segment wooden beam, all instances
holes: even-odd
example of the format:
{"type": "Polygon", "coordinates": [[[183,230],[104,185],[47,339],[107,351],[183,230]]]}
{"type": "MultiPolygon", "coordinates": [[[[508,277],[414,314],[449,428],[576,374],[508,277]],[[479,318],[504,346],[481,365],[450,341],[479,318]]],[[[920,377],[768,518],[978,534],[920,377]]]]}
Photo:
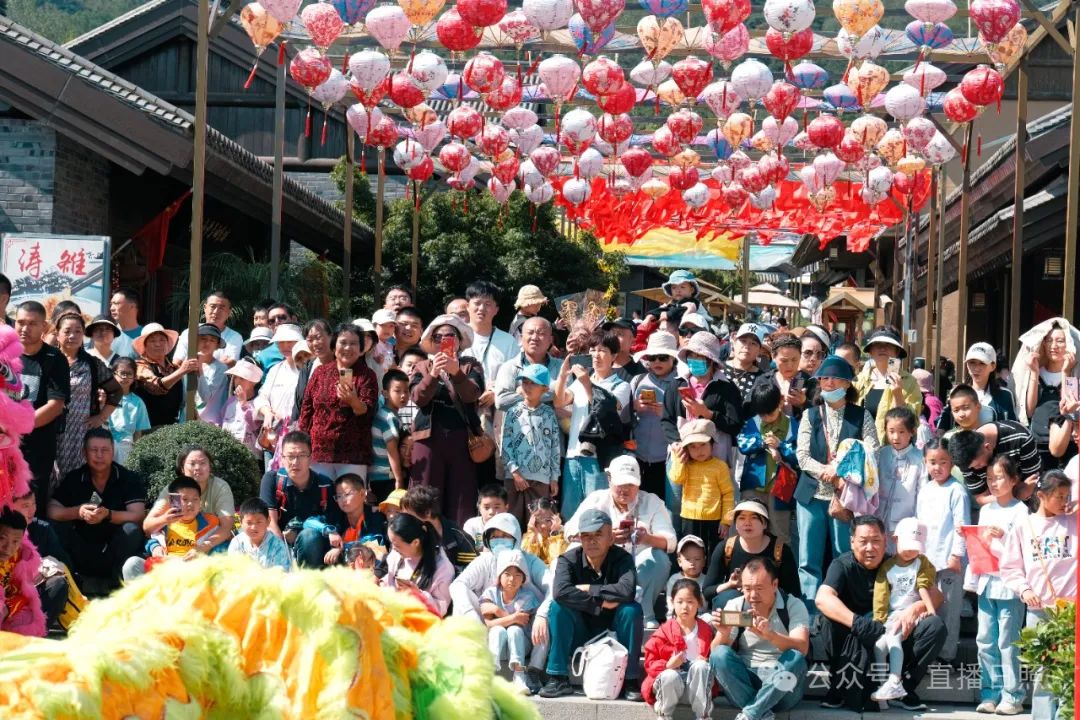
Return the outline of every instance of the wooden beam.
{"type": "Polygon", "coordinates": [[[950,143],[958,155],[962,155],[964,151],[962,145],[955,139],[950,131],[946,129],[942,123],[930,113],[928,111],[927,116],[939,131],[950,143]]]}
{"type": "MultiPolygon", "coordinates": [[[[191,360],[197,358],[198,332],[201,303],[201,276],[203,227],[205,203],[205,183],[207,120],[209,0],[198,0],[198,29],[195,60],[196,80],[196,100],[193,129],[192,198],[190,244],[188,329],[186,357],[191,360]]],[[[186,420],[193,421],[197,418],[196,398],[199,375],[193,372],[187,376],[185,414],[186,420]]]]}
{"type": "Polygon", "coordinates": [[[1012,262],[1009,291],[1011,296],[1008,336],[1012,338],[1011,346],[1008,350],[1010,358],[1016,358],[1019,349],[1020,323],[1021,274],[1023,251],[1024,205],[1026,186],[1027,99],[1028,79],[1027,57],[1023,57],[1017,68],[1017,103],[1015,157],[1014,212],[1012,240],[1012,262]]]}
{"type": "Polygon", "coordinates": [[[241,9],[242,3],[237,0],[234,0],[215,17],[209,31],[209,37],[217,37],[221,31],[241,9]]]}
{"type": "Polygon", "coordinates": [[[282,211],[284,172],[283,163],[283,155],[285,136],[285,101],[286,73],[285,64],[283,58],[276,68],[275,89],[273,173],[272,180],[270,259],[270,297],[279,299],[280,267],[282,236],[282,211]]]}
{"type": "Polygon", "coordinates": [[[966,350],[966,340],[968,309],[967,273],[968,257],[968,238],[970,227],[970,212],[972,147],[971,143],[974,127],[974,122],[967,124],[965,132],[965,146],[967,150],[964,159],[962,186],[958,259],[958,283],[957,287],[958,319],[956,338],[957,343],[954,361],[957,365],[962,365],[966,350]]]}
{"type": "Polygon", "coordinates": [[[1039,24],[1059,45],[1069,56],[1073,56],[1073,48],[1056,27],[1056,23],[1047,18],[1034,4],[1031,0],[1020,0],[1028,11],[1028,16],[1034,18],[1039,24]]]}
{"type": "Polygon", "coordinates": [[[937,242],[937,186],[941,179],[941,169],[932,171],[927,244],[927,254],[926,299],[924,313],[923,335],[922,339],[923,355],[927,360],[927,368],[933,367],[934,358],[933,331],[935,324],[934,320],[935,300],[935,281],[937,242]]]}
{"type": "Polygon", "coordinates": [[[419,225],[421,209],[420,195],[420,183],[412,181],[413,192],[414,196],[413,200],[414,204],[412,220],[412,240],[411,271],[410,276],[412,289],[419,287],[418,280],[419,238],[419,225]]]}
{"type": "MultiPolygon", "coordinates": [[[[1020,58],[1029,55],[1033,49],[1043,41],[1048,33],[1046,28],[1041,24],[1029,33],[1024,53],[1011,60],[1001,74],[1006,80],[1019,64],[1020,58]]],[[[1050,14],[1049,21],[1051,25],[1055,26],[1065,18],[1071,6],[1071,0],[1060,0],[1050,14]]]]}
{"type": "Polygon", "coordinates": [[[1074,40],[1077,44],[1073,57],[1074,63],[1072,79],[1072,113],[1070,131],[1067,208],[1064,247],[1064,266],[1063,270],[1064,290],[1062,316],[1068,318],[1075,318],[1075,298],[1077,247],[1077,224],[1080,220],[1080,161],[1080,7],[1075,16],[1079,31],[1074,34],[1074,40]]]}
{"type": "Polygon", "coordinates": [[[355,164],[354,160],[355,146],[355,133],[351,126],[346,126],[345,181],[344,195],[345,203],[343,230],[342,295],[346,319],[350,318],[352,305],[351,300],[352,242],[352,232],[354,201],[354,186],[355,164]]]}
{"type": "Polygon", "coordinates": [[[381,295],[383,236],[383,208],[385,200],[385,148],[380,146],[376,148],[378,166],[375,217],[375,245],[373,286],[374,290],[374,297],[378,299],[381,295]]]}
{"type": "Polygon", "coordinates": [[[745,234],[742,239],[742,266],[741,270],[742,290],[742,302],[745,314],[744,319],[749,320],[749,279],[750,257],[750,248],[756,236],[755,232],[752,231],[745,234]]]}

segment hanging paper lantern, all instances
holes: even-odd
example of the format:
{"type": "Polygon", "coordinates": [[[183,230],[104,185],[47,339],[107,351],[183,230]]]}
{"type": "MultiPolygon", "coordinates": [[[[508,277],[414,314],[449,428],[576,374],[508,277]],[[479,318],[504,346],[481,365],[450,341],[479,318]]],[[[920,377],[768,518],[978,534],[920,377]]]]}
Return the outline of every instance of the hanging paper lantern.
{"type": "Polygon", "coordinates": [[[719,160],[726,160],[733,153],[733,148],[724,135],[721,128],[717,127],[706,134],[706,142],[717,156],[719,160]]]}
{"type": "Polygon", "coordinates": [[[331,0],[331,4],[335,9],[344,23],[348,25],[355,25],[361,23],[366,15],[375,6],[375,0],[331,0]]]}
{"type": "Polygon", "coordinates": [[[962,91],[961,87],[958,86],[946,93],[942,106],[944,113],[951,121],[962,124],[969,122],[979,115],[981,108],[967,100],[962,91]]]}
{"type": "Polygon", "coordinates": [[[652,139],[652,146],[661,154],[669,157],[682,150],[681,145],[668,126],[664,125],[658,128],[653,132],[652,139]]]}
{"type": "Polygon", "coordinates": [[[936,127],[929,118],[921,117],[914,117],[907,121],[903,129],[903,134],[908,144],[909,149],[922,153],[925,149],[927,145],[937,132],[936,127]]]}
{"type": "Polygon", "coordinates": [[[725,202],[733,213],[737,212],[744,205],[750,195],[745,188],[740,183],[733,181],[723,186],[722,191],[722,195],[725,202]]]}
{"type": "Polygon", "coordinates": [[[709,200],[709,190],[707,186],[700,182],[682,191],[682,200],[690,207],[694,209],[698,209],[706,205],[709,200]]]}
{"type": "Polygon", "coordinates": [[[314,45],[324,52],[330,47],[340,34],[344,26],[344,22],[335,8],[327,2],[316,2],[304,8],[300,16],[301,22],[311,38],[314,45]]]}
{"type": "Polygon", "coordinates": [[[588,148],[578,158],[576,171],[581,177],[590,179],[598,175],[603,168],[604,160],[603,156],[596,148],[588,148]]]}
{"type": "Polygon", "coordinates": [[[516,48],[520,50],[526,42],[540,38],[540,30],[529,21],[528,17],[523,10],[519,8],[507,13],[498,24],[498,29],[514,43],[516,48]]]}
{"type": "Polygon", "coordinates": [[[578,144],[586,143],[592,140],[596,133],[596,118],[586,110],[578,108],[570,111],[562,118],[561,127],[561,134],[564,140],[568,140],[578,144]]]}
{"type": "Polygon", "coordinates": [[[508,131],[504,128],[494,123],[488,123],[483,128],[476,140],[477,147],[486,155],[493,158],[498,156],[504,152],[509,146],[510,139],[508,131]]]}
{"type": "Polygon", "coordinates": [[[705,50],[713,57],[723,62],[726,68],[732,62],[743,56],[749,49],[750,36],[745,24],[739,23],[729,31],[722,33],[710,31],[705,37],[705,50]]]}
{"type": "Polygon", "coordinates": [[[702,0],[702,9],[709,24],[718,32],[725,33],[749,18],[751,10],[750,0],[702,0]]]}
{"type": "Polygon", "coordinates": [[[762,98],[772,86],[773,80],[772,73],[766,65],[755,59],[748,59],[738,64],[731,73],[731,82],[739,96],[751,102],[762,98]]]}
{"type": "Polygon", "coordinates": [[[769,153],[775,149],[775,145],[763,132],[759,130],[750,138],[749,143],[750,147],[763,153],[769,153]]]}
{"type": "Polygon", "coordinates": [[[806,129],[808,137],[815,147],[822,149],[831,149],[836,147],[843,138],[844,130],[843,123],[833,115],[821,115],[809,123],[806,129]]]}
{"type": "Polygon", "coordinates": [[[919,48],[922,56],[930,51],[948,47],[953,41],[953,32],[945,23],[926,24],[919,21],[913,21],[905,27],[905,33],[908,39],[919,48]]]}
{"type": "Polygon", "coordinates": [[[665,18],[662,23],[654,16],[641,17],[637,25],[637,34],[648,60],[654,63],[658,63],[669,54],[671,50],[683,40],[684,30],[680,21],[673,17],[665,18]]]}
{"type": "Polygon", "coordinates": [[[379,124],[384,117],[381,111],[377,108],[368,108],[361,104],[354,104],[347,109],[346,116],[346,120],[362,141],[366,138],[370,130],[379,124]]]}
{"type": "Polygon", "coordinates": [[[956,151],[949,139],[937,131],[924,148],[922,152],[927,161],[934,165],[942,165],[952,160],[956,155],[956,151]]]}
{"type": "Polygon", "coordinates": [[[600,118],[597,124],[597,134],[605,141],[614,145],[628,140],[633,134],[633,123],[629,116],[625,114],[614,115],[607,113],[600,118]]]}
{"type": "Polygon", "coordinates": [[[888,167],[879,167],[868,171],[865,186],[875,193],[884,194],[888,193],[892,186],[893,178],[893,173],[888,167]]]}
{"type": "Polygon", "coordinates": [[[683,168],[675,167],[670,170],[667,179],[671,188],[681,191],[693,186],[699,181],[699,174],[696,168],[683,168]]]}
{"type": "Polygon", "coordinates": [[[882,137],[876,146],[877,153],[884,161],[890,165],[895,165],[903,156],[905,151],[906,143],[902,133],[899,129],[890,128],[882,137]]]}
{"type": "Polygon", "coordinates": [[[731,83],[725,80],[712,83],[703,90],[701,98],[712,111],[716,117],[719,124],[739,107],[742,99],[731,83]]]}
{"type": "Polygon", "coordinates": [[[696,99],[712,78],[712,67],[710,63],[691,55],[676,63],[672,67],[672,79],[687,98],[696,99]]]}
{"type": "Polygon", "coordinates": [[[594,95],[604,95],[609,94],[622,87],[626,81],[622,68],[616,63],[605,56],[601,56],[590,62],[583,68],[581,80],[583,87],[590,93],[594,95]]]}
{"type": "Polygon", "coordinates": [[[877,116],[869,115],[862,115],[854,120],[850,128],[850,133],[866,152],[877,146],[888,129],[886,122],[877,116]]]}
{"type": "Polygon", "coordinates": [[[668,80],[658,86],[656,90],[657,97],[662,101],[673,107],[678,107],[686,101],[686,97],[675,82],[674,80],[668,80]]]}
{"type": "Polygon", "coordinates": [[[563,184],[562,191],[562,196],[565,201],[573,205],[578,205],[587,200],[591,193],[591,186],[587,179],[576,177],[571,177],[563,184]]]}
{"type": "Polygon", "coordinates": [[[768,210],[775,204],[777,197],[776,190],[771,186],[763,189],[757,193],[751,194],[749,200],[754,207],[761,210],[768,210]]]}
{"type": "Polygon", "coordinates": [[[904,122],[922,113],[926,108],[926,103],[919,91],[907,84],[898,84],[888,90],[885,96],[885,108],[897,121],[904,122]]]}
{"type": "Polygon", "coordinates": [[[501,124],[511,130],[523,130],[538,123],[538,117],[535,112],[527,108],[521,107],[515,107],[504,112],[501,120],[501,124]]]}
{"type": "Polygon", "coordinates": [[[799,170],[799,177],[807,191],[811,195],[820,191],[825,187],[823,179],[819,174],[816,168],[812,164],[808,164],[799,170]]]}
{"type": "Polygon", "coordinates": [[[641,185],[641,190],[645,195],[654,200],[668,193],[671,187],[665,182],[656,178],[652,178],[641,185]]]}
{"type": "Polygon", "coordinates": [[[543,140],[544,135],[542,128],[538,125],[533,125],[520,130],[516,129],[510,130],[511,138],[515,145],[522,154],[528,154],[539,147],[543,140]]]}
{"type": "Polygon", "coordinates": [[[1021,18],[1021,7],[1018,0],[972,0],[969,4],[969,15],[971,22],[975,24],[985,41],[991,43],[998,43],[1004,39],[1021,18]]]}
{"type": "Polygon", "coordinates": [[[965,73],[959,87],[964,98],[973,104],[979,106],[988,106],[1000,102],[1004,91],[1004,82],[1001,75],[997,70],[985,65],[981,65],[965,73]]]}
{"type": "Polygon", "coordinates": [[[566,98],[576,85],[580,77],[581,71],[577,63],[564,55],[558,54],[546,58],[538,64],[537,72],[546,89],[547,95],[559,104],[566,98]]]}
{"type": "Polygon", "coordinates": [[[783,147],[793,140],[799,131],[799,122],[790,116],[779,122],[775,117],[769,117],[764,119],[762,123],[762,132],[774,147],[783,147]]]}
{"type": "Polygon", "coordinates": [[[863,202],[872,207],[886,199],[888,195],[887,193],[879,193],[866,186],[865,186],[860,189],[860,197],[863,201],[863,202]]]}
{"type": "MultiPolygon", "coordinates": [[[[348,64],[352,79],[351,82],[354,92],[358,90],[365,95],[370,95],[388,76],[390,68],[390,60],[381,52],[374,50],[363,50],[351,55],[348,64]]],[[[359,100],[364,103],[364,98],[358,93],[359,100]]],[[[377,100],[372,105],[377,104],[377,100]]]]}
{"type": "Polygon", "coordinates": [[[635,66],[630,72],[630,80],[639,85],[648,88],[652,88],[657,86],[671,77],[671,66],[667,61],[652,62],[648,60],[644,60],[635,66]]]}
{"type": "Polygon", "coordinates": [[[393,159],[396,165],[406,171],[421,163],[423,159],[427,157],[426,151],[420,143],[412,139],[406,139],[396,144],[393,154],[393,159]]]}
{"type": "Polygon", "coordinates": [[[814,145],[810,140],[806,130],[800,132],[791,140],[791,145],[795,148],[803,152],[810,152],[816,149],[814,145]]]}
{"type": "Polygon", "coordinates": [[[505,75],[500,85],[486,94],[484,98],[487,105],[496,111],[504,112],[518,105],[522,98],[522,89],[520,81],[512,75],[505,75]]]}
{"type": "Polygon", "coordinates": [[[1003,39],[996,43],[987,43],[984,38],[984,44],[988,45],[987,50],[996,68],[1000,71],[1023,52],[1026,46],[1028,35],[1027,30],[1021,23],[1017,23],[1007,34],[1003,39]]]}
{"type": "Polygon", "coordinates": [[[818,173],[826,187],[832,185],[839,177],[844,168],[845,162],[831,152],[827,152],[814,157],[813,166],[818,173]]]}
{"type": "Polygon", "coordinates": [[[946,72],[924,60],[912,69],[905,72],[903,76],[903,82],[919,91],[923,98],[927,96],[947,80],[946,72]]]}
{"type": "Polygon", "coordinates": [[[340,71],[333,69],[327,80],[312,90],[311,95],[312,99],[322,104],[324,110],[328,110],[333,105],[341,101],[345,96],[349,89],[349,82],[340,71]]]}
{"type": "Polygon", "coordinates": [[[633,108],[637,99],[637,94],[634,88],[629,83],[625,83],[613,93],[597,97],[597,103],[601,109],[610,114],[616,115],[630,112],[633,108]]]}
{"type": "Polygon", "coordinates": [[[531,24],[538,28],[542,32],[549,32],[567,27],[569,21],[574,12],[573,0],[523,0],[522,10],[531,24]]]}
{"type": "Polygon", "coordinates": [[[260,56],[267,46],[274,41],[284,28],[283,23],[267,12],[265,8],[259,3],[250,3],[242,9],[240,16],[241,23],[256,49],[256,57],[260,56]]]}
{"type": "Polygon", "coordinates": [[[520,164],[519,175],[524,185],[528,186],[537,187],[541,185],[545,182],[545,178],[536,168],[534,164],[529,159],[520,164]]]}
{"type": "Polygon", "coordinates": [[[788,71],[786,76],[789,82],[801,90],[819,90],[824,88],[828,80],[828,74],[823,68],[811,62],[803,61],[793,67],[788,71]]]}
{"type": "Polygon", "coordinates": [[[771,28],[766,31],[765,41],[770,53],[787,64],[803,57],[812,50],[814,38],[812,30],[808,29],[793,33],[785,33],[771,28]]]}
{"type": "Polygon", "coordinates": [[[852,59],[876,59],[888,44],[889,37],[879,25],[875,25],[858,38],[842,29],[838,32],[837,41],[837,46],[843,56],[852,59]]]}
{"type": "Polygon", "coordinates": [[[505,76],[503,64],[499,59],[487,52],[481,52],[470,59],[466,64],[462,74],[462,79],[467,86],[478,93],[483,94],[490,92],[500,86],[505,76]]]}
{"type": "Polygon", "coordinates": [[[537,186],[526,185],[524,189],[524,193],[529,200],[536,205],[540,205],[549,202],[553,199],[555,193],[554,189],[550,183],[545,182],[537,186]]]}
{"type": "Polygon", "coordinates": [[[897,170],[905,175],[912,176],[924,169],[926,164],[924,159],[919,157],[908,155],[904,155],[896,164],[897,170]]]}
{"type": "Polygon", "coordinates": [[[713,179],[722,186],[723,185],[732,181],[734,177],[734,173],[730,165],[722,163],[713,168],[710,174],[713,179]]]}
{"type": "Polygon", "coordinates": [[[651,155],[648,151],[641,148],[632,148],[620,156],[619,160],[628,174],[632,177],[639,177],[652,166],[653,160],[651,155]]]}
{"type": "Polygon", "coordinates": [[[595,32],[588,27],[580,14],[575,14],[570,18],[569,25],[570,35],[581,56],[596,55],[614,38],[615,32],[614,22],[599,32],[595,32]]]}
{"type": "Polygon", "coordinates": [[[446,135],[446,125],[441,121],[437,120],[413,130],[414,139],[422,145],[426,153],[431,153],[439,145],[446,135]]]}
{"type": "Polygon", "coordinates": [[[296,15],[301,4],[301,0],[263,0],[262,5],[269,14],[284,25],[293,19],[296,15]]]}
{"type": "Polygon", "coordinates": [[[608,190],[615,198],[620,199],[630,194],[634,189],[630,181],[625,178],[620,177],[608,184],[608,190]]]}
{"type": "Polygon", "coordinates": [[[688,148],[677,153],[669,159],[673,165],[683,169],[700,166],[700,155],[692,149],[688,148]]]}
{"type": "Polygon", "coordinates": [[[823,92],[824,99],[837,110],[852,110],[860,107],[859,101],[855,94],[847,84],[843,83],[840,83],[827,87],[823,92]]]}
{"type": "Polygon", "coordinates": [[[497,24],[505,16],[507,9],[507,0],[457,0],[456,7],[461,18],[471,25],[482,28],[497,24]]]}
{"type": "Polygon", "coordinates": [[[555,148],[548,146],[544,146],[535,149],[529,154],[529,158],[538,171],[545,177],[549,177],[557,170],[561,158],[559,151],[555,148]]]}
{"type": "Polygon", "coordinates": [[[438,121],[438,116],[432,108],[425,102],[412,108],[404,110],[403,114],[408,121],[417,129],[438,121]]]}
{"type": "Polygon", "coordinates": [[[367,14],[365,24],[369,33],[383,47],[392,53],[396,52],[408,34],[411,24],[401,7],[388,5],[375,7],[367,14]]]}
{"type": "Polygon", "coordinates": [[[751,158],[741,150],[735,150],[728,159],[728,162],[735,171],[738,171],[752,164],[751,158]]]}
{"type": "Polygon", "coordinates": [[[887,85],[890,78],[889,72],[884,68],[871,62],[864,62],[859,68],[850,70],[847,83],[863,107],[868,106],[887,85]]]}
{"type": "Polygon", "coordinates": [[[330,76],[333,69],[331,61],[314,48],[305,48],[297,53],[290,62],[289,68],[290,76],[299,84],[311,90],[326,81],[330,76]]]}
{"type": "Polygon", "coordinates": [[[460,105],[447,115],[446,122],[447,129],[450,135],[466,140],[473,138],[480,132],[484,124],[483,116],[472,107],[467,105],[460,105]]]}
{"type": "Polygon", "coordinates": [[[834,187],[827,187],[810,196],[809,200],[818,212],[822,212],[836,199],[836,191],[834,187]]]}
{"type": "Polygon", "coordinates": [[[488,190],[496,201],[500,204],[504,204],[508,201],[513,189],[513,185],[504,183],[495,177],[490,177],[486,184],[488,190]]]}
{"type": "Polygon", "coordinates": [[[493,177],[497,178],[500,182],[508,184],[513,182],[518,175],[520,164],[518,158],[512,153],[508,153],[506,157],[493,164],[492,171],[493,177]]]}
{"type": "Polygon", "coordinates": [[[786,179],[790,171],[789,163],[786,157],[778,153],[776,154],[768,154],[762,157],[758,162],[758,166],[767,177],[770,183],[777,184],[786,179]]]}
{"type": "Polygon", "coordinates": [[[383,116],[376,125],[369,130],[366,139],[367,144],[376,147],[388,148],[394,145],[397,141],[399,137],[399,131],[396,122],[390,117],[383,116]]]}
{"type": "Polygon", "coordinates": [[[445,4],[445,0],[398,0],[398,3],[406,17],[412,25],[420,27],[428,25],[438,14],[445,4]]]}
{"type": "Polygon", "coordinates": [[[770,178],[768,174],[761,170],[760,165],[752,165],[741,170],[738,175],[738,181],[749,193],[757,193],[761,191],[769,185],[770,178]]]}
{"type": "Polygon", "coordinates": [[[452,7],[440,16],[436,24],[436,34],[440,43],[449,50],[453,52],[464,52],[476,47],[482,38],[482,31],[466,22],[461,17],[456,7],[452,7]]]}
{"type": "Polygon", "coordinates": [[[953,0],[905,0],[905,11],[917,20],[924,23],[945,23],[954,16],[957,10],[953,0]]]}
{"type": "Polygon", "coordinates": [[[595,33],[599,33],[614,22],[625,7],[625,0],[574,0],[575,9],[582,17],[588,27],[595,33]]]}
{"type": "Polygon", "coordinates": [[[411,76],[403,71],[394,74],[390,80],[389,97],[391,101],[400,107],[406,109],[414,107],[424,102],[426,95],[417,85],[411,76]]]}
{"type": "Polygon", "coordinates": [[[798,105],[802,95],[795,86],[783,81],[776,81],[762,100],[764,106],[773,118],[782,121],[790,115],[798,105]]]}
{"type": "Polygon", "coordinates": [[[424,156],[422,160],[416,165],[406,171],[406,175],[411,180],[422,183],[431,178],[434,172],[434,164],[430,156],[424,156]]]}
{"type": "Polygon", "coordinates": [[[842,28],[852,35],[858,37],[862,35],[879,22],[884,14],[884,6],[880,0],[833,0],[833,12],[842,28]]]}
{"type": "Polygon", "coordinates": [[[745,113],[737,112],[730,115],[725,121],[722,127],[723,134],[733,148],[739,147],[741,143],[752,135],[753,131],[753,120],[751,116],[745,113]]]}
{"type": "Polygon", "coordinates": [[[692,143],[703,127],[703,122],[701,117],[697,113],[685,108],[674,113],[667,118],[666,124],[679,142],[686,144],[692,143]]]}
{"type": "Polygon", "coordinates": [[[422,90],[426,96],[432,94],[447,80],[448,70],[444,60],[438,55],[425,49],[413,57],[406,67],[405,71],[422,90]]]}
{"type": "Polygon", "coordinates": [[[770,28],[782,33],[796,33],[809,28],[815,17],[816,9],[812,0],[765,0],[763,11],[766,22],[770,28]]]}
{"type": "Polygon", "coordinates": [[[689,4],[687,0],[639,0],[639,4],[645,11],[663,18],[679,15],[687,12],[689,4]]]}
{"type": "Polygon", "coordinates": [[[854,165],[860,161],[865,155],[866,151],[858,139],[849,129],[844,135],[841,141],[834,151],[838,158],[846,163],[854,165]]]}

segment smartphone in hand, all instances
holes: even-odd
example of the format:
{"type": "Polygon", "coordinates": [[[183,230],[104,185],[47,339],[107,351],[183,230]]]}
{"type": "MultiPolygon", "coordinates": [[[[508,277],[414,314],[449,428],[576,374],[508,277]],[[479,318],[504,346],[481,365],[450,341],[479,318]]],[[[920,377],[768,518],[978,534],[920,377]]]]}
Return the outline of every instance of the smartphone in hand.
{"type": "Polygon", "coordinates": [[[696,395],[693,389],[688,387],[679,387],[678,391],[683,400],[690,401],[697,401],[696,395]]]}
{"type": "Polygon", "coordinates": [[[339,378],[347,383],[351,383],[353,379],[353,372],[352,368],[343,368],[339,370],[339,378]]]}
{"type": "Polygon", "coordinates": [[[177,511],[181,511],[181,495],[178,493],[168,493],[168,499],[170,508],[177,511]]]}
{"type": "Polygon", "coordinates": [[[454,355],[454,349],[455,341],[453,337],[443,337],[439,343],[439,352],[448,356],[454,355]]]}
{"type": "Polygon", "coordinates": [[[96,507],[100,507],[103,501],[101,495],[96,491],[94,491],[89,499],[88,504],[92,505],[96,507]]]}

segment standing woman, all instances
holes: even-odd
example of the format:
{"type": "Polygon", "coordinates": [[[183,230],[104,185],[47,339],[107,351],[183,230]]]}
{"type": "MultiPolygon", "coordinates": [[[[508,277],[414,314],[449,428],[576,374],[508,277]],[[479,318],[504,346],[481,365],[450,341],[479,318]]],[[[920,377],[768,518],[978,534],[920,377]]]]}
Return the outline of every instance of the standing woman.
{"type": "Polygon", "coordinates": [[[91,345],[88,349],[89,354],[101,360],[107,367],[111,367],[112,361],[117,355],[112,349],[113,341],[122,334],[120,327],[106,316],[99,316],[86,326],[85,333],[91,340],[91,345]]]}
{"type": "Polygon", "coordinates": [[[739,327],[732,340],[731,357],[728,361],[725,369],[729,378],[739,390],[744,408],[749,406],[750,391],[755,381],[763,374],[758,364],[762,349],[762,340],[765,332],[762,326],[752,323],[745,323],[739,327]]]}
{"type": "Polygon", "coordinates": [[[84,464],[83,441],[87,430],[105,425],[114,410],[122,400],[123,392],[111,371],[100,359],[91,355],[84,349],[85,331],[84,319],[78,313],[63,314],[57,321],[56,330],[59,349],[68,362],[70,378],[70,399],[65,408],[65,424],[63,433],[58,437],[56,464],[58,475],[61,479],[71,471],[84,464]],[[104,407],[99,402],[99,389],[105,393],[104,407]]]}
{"type": "Polygon", "coordinates": [[[872,414],[856,403],[857,394],[853,386],[854,373],[850,363],[835,355],[826,357],[815,374],[819,384],[821,404],[807,410],[799,427],[796,452],[801,474],[794,496],[799,534],[798,551],[799,575],[804,598],[814,598],[821,583],[826,542],[830,543],[834,558],[850,550],[850,534],[848,522],[830,515],[830,503],[842,488],[843,479],[836,473],[835,453],[842,440],[852,438],[862,440],[870,451],[876,451],[879,444],[872,414]]]}
{"type": "Polygon", "coordinates": [[[312,440],[312,470],[333,480],[345,474],[354,474],[366,479],[368,466],[373,461],[372,422],[377,411],[379,394],[374,372],[368,367],[364,355],[365,342],[362,331],[354,325],[346,323],[338,326],[332,340],[334,361],[320,364],[312,373],[303,398],[299,421],[299,428],[309,434],[312,440]]]}
{"type": "Polygon", "coordinates": [[[922,392],[916,379],[907,371],[901,368],[899,362],[889,362],[904,359],[906,354],[897,331],[890,326],[878,326],[867,337],[863,349],[870,357],[855,383],[859,404],[869,413],[877,430],[878,445],[885,441],[885,417],[889,410],[895,407],[908,406],[918,418],[922,410],[922,392]]]}
{"type": "Polygon", "coordinates": [[[1077,377],[1080,370],[1077,361],[1079,332],[1063,317],[1043,322],[1020,337],[1021,347],[1013,368],[1013,375],[1016,381],[1016,413],[1020,422],[1028,426],[1035,437],[1045,470],[1060,467],[1060,460],[1053,457],[1049,451],[1050,424],[1060,413],[1060,405],[1066,377],[1077,377]]]}
{"type": "Polygon", "coordinates": [[[432,357],[421,372],[413,375],[411,382],[411,396],[417,407],[413,425],[412,478],[416,484],[433,486],[441,491],[443,499],[443,513],[461,524],[474,514],[477,494],[476,467],[469,454],[469,435],[481,433],[477,404],[484,386],[483,367],[477,359],[460,357],[461,352],[471,346],[473,337],[472,329],[455,315],[443,314],[433,320],[421,336],[420,347],[432,357]]]}
{"type": "Polygon", "coordinates": [[[295,345],[303,339],[298,326],[284,323],[276,327],[272,340],[276,345],[283,359],[266,372],[254,402],[256,418],[261,418],[264,436],[268,444],[278,445],[278,440],[283,437],[292,418],[299,374],[292,351],[295,345]]]}
{"type": "MultiPolygon", "coordinates": [[[[988,342],[973,343],[966,353],[964,365],[968,378],[968,383],[975,391],[982,407],[987,414],[986,417],[980,417],[980,424],[997,420],[1017,420],[1015,397],[998,377],[997,352],[988,342]]],[[[945,402],[936,427],[941,432],[951,429],[954,424],[950,406],[945,402]]]]}
{"type": "Polygon", "coordinates": [[[138,356],[136,372],[136,394],[145,402],[152,430],[163,425],[175,424],[178,420],[179,411],[184,399],[182,378],[187,374],[199,372],[199,359],[189,358],[176,365],[169,359],[172,350],[177,343],[178,335],[175,331],[166,329],[158,323],[150,323],[143,326],[139,337],[132,340],[132,345],[138,356]]]}
{"type": "Polygon", "coordinates": [[[304,395],[312,373],[321,365],[334,361],[334,348],[331,342],[333,333],[332,328],[327,320],[319,318],[308,322],[303,329],[303,335],[309,349],[313,356],[312,360],[298,367],[298,377],[294,401],[293,422],[298,421],[304,395]]]}

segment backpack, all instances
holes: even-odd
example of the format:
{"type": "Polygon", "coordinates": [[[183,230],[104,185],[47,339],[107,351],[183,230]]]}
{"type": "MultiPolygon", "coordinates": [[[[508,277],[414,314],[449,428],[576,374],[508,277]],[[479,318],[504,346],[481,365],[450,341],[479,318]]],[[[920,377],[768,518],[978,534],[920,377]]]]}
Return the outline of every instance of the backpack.
{"type": "MultiPolygon", "coordinates": [[[[724,555],[725,565],[729,565],[733,556],[735,545],[738,539],[738,535],[733,535],[727,538],[724,548],[724,555]]],[[[782,540],[776,539],[774,546],[773,559],[774,565],[778,568],[781,562],[782,552],[784,546],[782,540]]]]}
{"type": "Polygon", "coordinates": [[[606,631],[576,650],[572,659],[571,670],[582,677],[583,691],[587,698],[594,700],[613,700],[617,698],[623,686],[628,662],[628,650],[606,631]]]}
{"type": "MultiPolygon", "coordinates": [[[[775,607],[778,617],[787,632],[789,625],[789,614],[788,610],[789,596],[785,591],[777,588],[777,596],[783,600],[783,607],[775,607]]],[[[732,647],[736,649],[738,641],[744,629],[742,626],[736,626],[732,638],[732,647]]],[[[741,610],[745,612],[749,608],[744,597],[741,610]]]]}
{"type": "Polygon", "coordinates": [[[624,439],[624,426],[619,412],[617,399],[612,393],[603,388],[593,385],[592,392],[592,399],[589,406],[589,411],[579,432],[579,441],[597,444],[621,444],[624,439]]]}
{"type": "MultiPolygon", "coordinates": [[[[285,483],[288,478],[287,472],[279,471],[277,477],[277,482],[275,492],[275,500],[279,511],[284,511],[286,507],[287,494],[285,491],[285,483]]],[[[328,500],[329,486],[324,485],[320,485],[320,500],[319,507],[320,513],[325,513],[328,505],[328,500]]]]}

